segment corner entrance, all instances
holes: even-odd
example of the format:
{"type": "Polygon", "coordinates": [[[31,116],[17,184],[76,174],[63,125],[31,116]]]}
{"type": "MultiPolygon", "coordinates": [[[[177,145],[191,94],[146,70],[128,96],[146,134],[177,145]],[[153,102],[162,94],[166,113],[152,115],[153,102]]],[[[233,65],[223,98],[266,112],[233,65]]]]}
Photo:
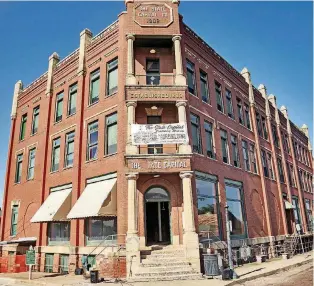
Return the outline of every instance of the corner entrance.
{"type": "Polygon", "coordinates": [[[167,191],[160,187],[154,187],[145,192],[145,204],[146,228],[146,245],[159,244],[171,244],[170,225],[170,200],[169,195],[167,191]]]}

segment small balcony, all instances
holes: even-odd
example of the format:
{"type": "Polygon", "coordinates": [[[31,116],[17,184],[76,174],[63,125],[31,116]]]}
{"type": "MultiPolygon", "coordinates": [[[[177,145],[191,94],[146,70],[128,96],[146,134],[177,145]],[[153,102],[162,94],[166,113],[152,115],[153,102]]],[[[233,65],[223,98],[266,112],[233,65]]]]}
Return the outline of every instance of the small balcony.
{"type": "Polygon", "coordinates": [[[156,156],[166,154],[178,154],[179,152],[179,145],[177,144],[155,144],[151,145],[142,145],[138,146],[138,154],[145,155],[151,155],[156,156]]]}
{"type": "Polygon", "coordinates": [[[170,74],[150,73],[151,74],[136,75],[136,81],[137,85],[144,86],[167,86],[174,85],[175,81],[175,76],[174,74],[170,74]]]}

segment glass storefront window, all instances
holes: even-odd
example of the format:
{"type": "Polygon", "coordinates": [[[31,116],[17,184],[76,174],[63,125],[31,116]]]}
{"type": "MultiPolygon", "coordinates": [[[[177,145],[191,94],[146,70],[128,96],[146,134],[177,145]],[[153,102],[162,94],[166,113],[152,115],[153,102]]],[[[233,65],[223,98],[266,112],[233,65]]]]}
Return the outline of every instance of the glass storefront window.
{"type": "Polygon", "coordinates": [[[110,235],[115,235],[117,232],[117,221],[116,217],[94,217],[96,218],[92,218],[86,219],[86,234],[87,242],[96,241],[100,242],[99,241],[107,239],[108,243],[112,243],[117,238],[113,236],[110,235]],[[107,237],[110,236],[112,237],[107,237]]]}

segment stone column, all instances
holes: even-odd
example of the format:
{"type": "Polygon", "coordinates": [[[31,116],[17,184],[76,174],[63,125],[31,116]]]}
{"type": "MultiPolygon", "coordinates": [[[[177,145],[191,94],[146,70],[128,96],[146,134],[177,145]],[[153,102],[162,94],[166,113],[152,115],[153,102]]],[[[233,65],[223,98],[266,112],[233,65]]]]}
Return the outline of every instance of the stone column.
{"type": "Polygon", "coordinates": [[[127,276],[129,279],[131,273],[135,272],[140,263],[139,239],[137,227],[137,212],[136,203],[137,185],[138,173],[130,173],[126,175],[127,180],[128,192],[128,227],[126,241],[126,248],[127,270],[127,276]]]}
{"type": "Polygon", "coordinates": [[[191,180],[193,173],[194,172],[188,171],[180,172],[180,177],[182,180],[183,204],[184,204],[184,218],[183,216],[184,223],[184,227],[183,242],[185,250],[186,258],[188,259],[192,266],[196,271],[200,271],[199,248],[199,241],[197,233],[195,231],[194,208],[193,201],[192,183],[191,180]]]}
{"type": "Polygon", "coordinates": [[[135,101],[129,101],[126,103],[127,109],[127,121],[128,119],[127,125],[128,123],[127,130],[127,138],[126,153],[129,154],[136,154],[138,153],[138,149],[137,146],[133,145],[132,144],[132,140],[131,127],[135,122],[135,109],[137,105],[137,102],[135,101]]]}
{"type": "Polygon", "coordinates": [[[134,73],[134,49],[133,44],[135,40],[135,38],[133,34],[129,34],[126,36],[128,48],[127,59],[127,73],[126,84],[129,85],[136,85],[136,79],[134,73]]]}
{"type": "MultiPolygon", "coordinates": [[[[186,130],[188,132],[187,124],[186,111],[186,100],[176,101],[176,105],[178,109],[178,117],[179,123],[181,123],[185,124],[186,130]]],[[[192,151],[191,146],[187,143],[185,144],[180,144],[179,147],[179,153],[183,154],[192,153],[192,151]]]]}
{"type": "Polygon", "coordinates": [[[175,57],[176,72],[175,79],[175,84],[178,85],[186,85],[186,79],[184,75],[183,74],[182,57],[181,50],[181,42],[180,44],[181,39],[181,35],[174,35],[172,39],[174,43],[175,57]]]}

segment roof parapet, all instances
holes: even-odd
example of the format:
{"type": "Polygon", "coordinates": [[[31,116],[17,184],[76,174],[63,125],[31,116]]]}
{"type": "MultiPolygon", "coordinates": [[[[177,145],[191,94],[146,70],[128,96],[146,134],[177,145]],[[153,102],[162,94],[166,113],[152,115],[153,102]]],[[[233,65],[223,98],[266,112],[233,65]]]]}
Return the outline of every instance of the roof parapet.
{"type": "Polygon", "coordinates": [[[14,91],[12,105],[11,115],[11,119],[15,119],[16,118],[17,110],[17,105],[18,95],[22,92],[23,88],[23,84],[21,80],[17,81],[14,87],[14,91]]]}

